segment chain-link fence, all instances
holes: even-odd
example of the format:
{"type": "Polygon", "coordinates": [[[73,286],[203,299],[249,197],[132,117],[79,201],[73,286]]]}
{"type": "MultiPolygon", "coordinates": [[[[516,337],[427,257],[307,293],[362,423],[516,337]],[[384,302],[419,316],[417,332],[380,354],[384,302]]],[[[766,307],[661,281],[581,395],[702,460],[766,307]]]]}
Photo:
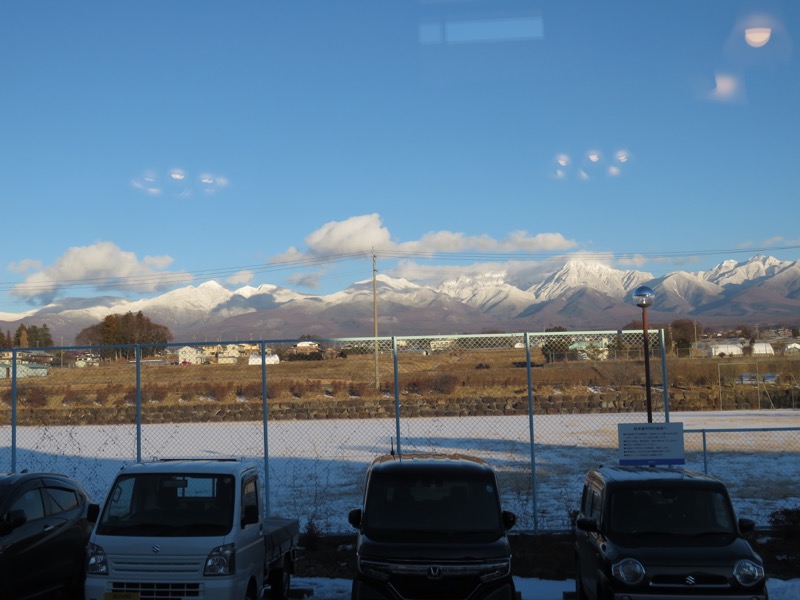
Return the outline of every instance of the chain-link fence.
{"type": "MultiPolygon", "coordinates": [[[[498,471],[505,507],[516,512],[521,530],[556,530],[566,528],[579,497],[583,473],[593,464],[617,462],[617,424],[644,421],[648,401],[642,331],[605,331],[368,338],[309,339],[13,350],[0,367],[0,464],[16,469],[61,471],[82,480],[95,498],[102,498],[116,471],[124,464],[157,458],[235,456],[258,460],[267,471],[269,511],[299,518],[325,532],[347,531],[346,512],[359,504],[367,464],[381,453],[441,452],[477,455],[489,461],[498,471]]],[[[654,422],[668,420],[670,403],[688,411],[714,408],[714,393],[682,389],[673,404],[666,395],[667,362],[663,355],[663,332],[647,336],[651,346],[650,396],[654,422]]],[[[786,454],[800,451],[797,433],[782,442],[786,454]]],[[[679,374],[679,381],[696,376],[679,374]]]]}

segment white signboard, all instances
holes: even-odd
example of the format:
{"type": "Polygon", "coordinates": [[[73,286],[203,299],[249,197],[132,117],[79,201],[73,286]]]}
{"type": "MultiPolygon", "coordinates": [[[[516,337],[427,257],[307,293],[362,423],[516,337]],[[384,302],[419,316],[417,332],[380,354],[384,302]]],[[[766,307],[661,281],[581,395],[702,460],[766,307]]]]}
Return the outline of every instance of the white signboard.
{"type": "Polygon", "coordinates": [[[683,423],[618,423],[619,465],[685,465],[683,423]]]}

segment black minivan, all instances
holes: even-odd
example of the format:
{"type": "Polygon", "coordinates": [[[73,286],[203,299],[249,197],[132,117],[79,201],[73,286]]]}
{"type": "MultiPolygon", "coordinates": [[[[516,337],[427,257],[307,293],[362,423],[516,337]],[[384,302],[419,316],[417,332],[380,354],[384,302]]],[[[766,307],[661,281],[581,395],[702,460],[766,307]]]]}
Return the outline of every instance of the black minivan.
{"type": "Polygon", "coordinates": [[[721,480],[701,473],[669,467],[632,466],[608,466],[591,469],[586,476],[575,532],[576,587],[578,600],[636,600],[669,598],[767,600],[766,577],[763,562],[742,535],[754,529],[754,521],[747,519],[737,519],[726,486],[721,480]]]}
{"type": "Polygon", "coordinates": [[[506,531],[514,525],[516,518],[512,512],[502,511],[495,473],[489,464],[478,458],[461,455],[410,454],[382,456],[373,461],[367,473],[363,507],[351,511],[347,519],[357,530],[357,572],[352,589],[352,600],[456,599],[463,600],[511,600],[517,597],[511,572],[511,553],[506,531]]]}
{"type": "Polygon", "coordinates": [[[100,507],[91,501],[82,486],[75,480],[60,474],[46,473],[1,473],[0,478],[0,598],[13,599],[53,597],[56,592],[67,598],[82,598],[85,569],[86,545],[100,507]]]}

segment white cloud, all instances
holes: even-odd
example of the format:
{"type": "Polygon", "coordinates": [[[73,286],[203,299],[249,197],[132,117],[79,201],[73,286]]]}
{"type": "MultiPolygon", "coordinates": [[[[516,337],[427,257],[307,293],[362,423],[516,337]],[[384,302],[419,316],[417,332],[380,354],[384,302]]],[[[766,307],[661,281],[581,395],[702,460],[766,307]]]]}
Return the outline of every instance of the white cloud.
{"type": "Polygon", "coordinates": [[[327,223],[307,236],[305,240],[310,252],[315,255],[345,254],[363,252],[368,252],[372,249],[386,249],[393,246],[388,229],[383,226],[379,214],[373,214],[351,217],[343,221],[332,221],[327,223]]]}
{"type": "Polygon", "coordinates": [[[253,280],[255,273],[251,270],[242,270],[227,278],[227,283],[234,285],[244,285],[249,283],[253,280]]]}
{"type": "Polygon", "coordinates": [[[390,231],[383,224],[379,214],[374,213],[347,218],[342,221],[330,221],[307,236],[305,240],[308,250],[304,253],[293,246],[270,262],[298,261],[308,257],[321,257],[347,254],[368,253],[372,251],[399,252],[426,256],[438,253],[477,251],[491,253],[557,251],[573,248],[578,244],[558,233],[543,233],[532,235],[525,231],[514,231],[505,238],[499,240],[487,235],[469,236],[463,233],[446,230],[427,232],[417,240],[398,242],[392,241],[390,231]]]}
{"type": "Polygon", "coordinates": [[[87,287],[97,290],[120,290],[128,292],[147,293],[162,291],[175,285],[191,281],[191,275],[183,272],[167,272],[163,270],[172,263],[172,258],[167,256],[149,256],[139,259],[135,253],[124,251],[111,242],[99,242],[94,245],[70,248],[51,265],[31,274],[11,291],[14,296],[34,302],[45,303],[52,301],[58,294],[70,288],[87,287]]]}
{"type": "Polygon", "coordinates": [[[16,263],[11,263],[6,267],[9,271],[17,273],[22,273],[36,270],[40,269],[42,265],[41,261],[33,259],[24,259],[16,263]]]}
{"type": "Polygon", "coordinates": [[[206,172],[193,177],[184,169],[175,167],[160,173],[156,170],[147,170],[139,176],[130,181],[132,187],[143,192],[148,195],[155,196],[163,195],[184,199],[192,197],[194,192],[202,192],[208,195],[213,194],[230,185],[229,179],[222,175],[206,172]]]}

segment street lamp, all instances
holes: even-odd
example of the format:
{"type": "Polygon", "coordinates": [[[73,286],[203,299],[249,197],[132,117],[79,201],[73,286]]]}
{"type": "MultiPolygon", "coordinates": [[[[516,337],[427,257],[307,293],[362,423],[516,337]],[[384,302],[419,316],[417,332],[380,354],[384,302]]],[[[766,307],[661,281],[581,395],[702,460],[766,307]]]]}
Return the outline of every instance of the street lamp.
{"type": "Polygon", "coordinates": [[[648,423],[652,423],[652,403],[651,390],[650,367],[650,353],[648,335],[647,308],[653,304],[654,300],[654,292],[649,286],[641,286],[634,290],[633,295],[634,303],[642,309],[643,334],[645,373],[646,400],[648,423]]]}

